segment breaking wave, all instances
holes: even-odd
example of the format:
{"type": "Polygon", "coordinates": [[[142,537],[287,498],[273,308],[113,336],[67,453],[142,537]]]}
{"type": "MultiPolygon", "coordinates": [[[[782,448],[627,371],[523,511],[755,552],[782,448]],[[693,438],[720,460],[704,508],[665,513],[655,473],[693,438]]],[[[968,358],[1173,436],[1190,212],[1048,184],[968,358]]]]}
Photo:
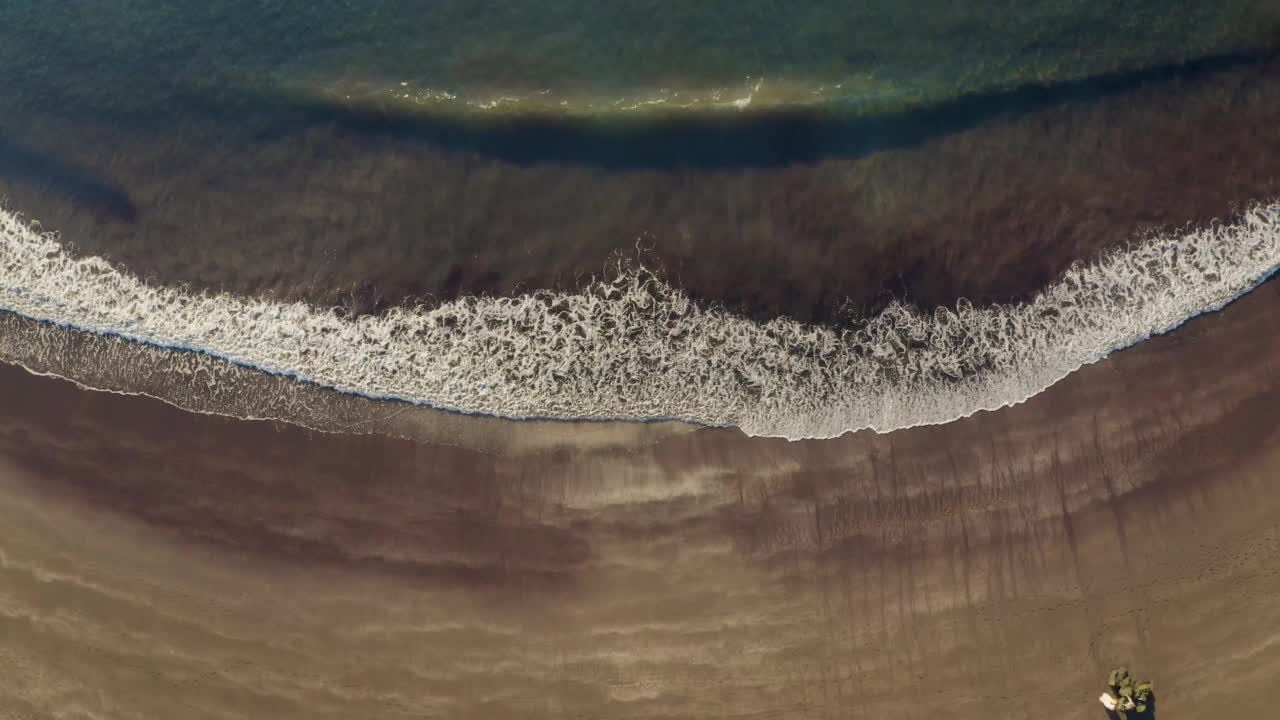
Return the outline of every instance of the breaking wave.
{"type": "Polygon", "coordinates": [[[0,209],[0,309],[37,320],[167,348],[198,351],[227,361],[367,397],[511,418],[677,420],[738,427],[750,435],[822,439],[865,428],[881,431],[938,423],[1024,401],[1082,366],[1228,303],[1265,280],[1280,267],[1280,203],[1253,206],[1236,221],[1142,240],[1071,269],[1027,303],[978,308],[964,302],[926,314],[898,303],[846,330],[809,325],[782,318],[760,324],[692,301],[687,295],[644,273],[627,273],[571,293],[542,291],[511,298],[464,298],[432,308],[396,308],[382,316],[345,317],[337,310],[148,284],[100,258],[72,258],[56,238],[10,212],[0,209]]]}

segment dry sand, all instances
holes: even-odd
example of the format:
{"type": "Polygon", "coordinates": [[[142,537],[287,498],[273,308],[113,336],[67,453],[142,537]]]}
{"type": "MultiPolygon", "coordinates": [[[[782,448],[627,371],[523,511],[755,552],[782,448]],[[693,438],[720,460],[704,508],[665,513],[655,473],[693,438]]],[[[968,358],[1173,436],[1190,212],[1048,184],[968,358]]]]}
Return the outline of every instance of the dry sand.
{"type": "MultiPolygon", "coordinates": [[[[748,438],[729,430],[612,426],[611,441],[577,444],[555,439],[452,444],[341,434],[187,413],[152,399],[92,392],[6,366],[0,372],[0,711],[5,718],[789,718],[1102,718],[1096,698],[1109,668],[1124,662],[1157,683],[1160,718],[1273,718],[1280,664],[1280,421],[1280,283],[1271,283],[1224,310],[1079,372],[1024,405],[936,427],[800,443],[748,438]]],[[[508,438],[549,432],[546,426],[480,421],[508,438]]]]}

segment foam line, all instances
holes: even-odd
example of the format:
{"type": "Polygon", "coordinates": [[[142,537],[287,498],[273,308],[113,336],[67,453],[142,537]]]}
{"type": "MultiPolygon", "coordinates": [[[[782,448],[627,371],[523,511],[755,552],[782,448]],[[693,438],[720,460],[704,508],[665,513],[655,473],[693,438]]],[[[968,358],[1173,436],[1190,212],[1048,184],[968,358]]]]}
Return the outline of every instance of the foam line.
{"type": "Polygon", "coordinates": [[[166,348],[191,351],[366,397],[518,419],[677,420],[738,427],[750,435],[822,439],[865,428],[882,432],[951,420],[1024,401],[1080,367],[1223,306],[1261,283],[1280,267],[1280,203],[1249,207],[1236,221],[1143,239],[1071,270],[1027,303],[978,308],[964,302],[926,314],[898,303],[852,328],[839,330],[779,318],[762,324],[692,302],[685,293],[643,273],[628,273],[572,293],[542,291],[511,298],[468,297],[429,308],[396,308],[384,315],[351,319],[314,306],[153,286],[97,257],[72,258],[58,240],[12,212],[0,209],[0,308],[25,317],[166,348]]]}

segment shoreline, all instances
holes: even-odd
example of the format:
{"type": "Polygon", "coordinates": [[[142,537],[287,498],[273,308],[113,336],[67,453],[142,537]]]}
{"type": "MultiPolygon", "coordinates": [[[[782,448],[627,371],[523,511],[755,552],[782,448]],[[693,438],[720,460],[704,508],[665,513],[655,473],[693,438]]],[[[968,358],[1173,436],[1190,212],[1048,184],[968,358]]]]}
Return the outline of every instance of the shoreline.
{"type": "Polygon", "coordinates": [[[582,420],[586,408],[596,420],[690,421],[713,426],[733,425],[754,436],[833,437],[866,428],[883,431],[943,422],[1024,401],[1086,365],[1226,305],[1255,288],[1280,268],[1280,204],[1251,206],[1236,220],[1175,237],[1152,237],[1073,268],[1026,304],[977,310],[965,304],[924,315],[896,305],[843,335],[778,319],[759,327],[740,317],[698,307],[676,289],[635,277],[593,288],[583,295],[533,296],[506,301],[476,299],[419,312],[350,320],[300,305],[283,305],[148,286],[98,259],[70,259],[57,242],[10,215],[4,225],[5,309],[21,317],[164,349],[189,352],[364,398],[521,420],[582,420]],[[705,388],[695,403],[682,399],[676,389],[694,381],[705,388]],[[573,361],[584,353],[596,359],[587,367],[573,361]],[[649,380],[636,388],[633,377],[642,370],[649,380]],[[515,377],[502,368],[518,364],[515,377]]]}
{"type": "MultiPolygon", "coordinates": [[[[1275,616],[1276,543],[1280,335],[1273,332],[1280,285],[1270,282],[1233,305],[1074,374],[1028,403],[941,426],[791,443],[716,429],[617,427],[619,441],[593,445],[529,438],[560,428],[462,419],[491,437],[481,445],[314,433],[292,426],[189,414],[150,399],[88,392],[8,366],[0,371],[8,402],[0,409],[0,489],[14,514],[2,524],[7,612],[36,606],[40,582],[55,582],[66,630],[44,624],[12,628],[10,652],[30,663],[35,640],[69,650],[85,643],[111,646],[114,660],[148,672],[109,681],[79,664],[55,675],[62,696],[95,708],[104,696],[136,716],[167,715],[177,695],[196,703],[187,716],[200,717],[234,697],[236,712],[285,718],[429,711],[459,717],[553,717],[571,713],[632,717],[883,715],[907,693],[942,720],[985,717],[999,696],[1028,684],[1062,691],[1035,694],[1041,710],[1071,720],[1096,712],[1094,688],[1113,664],[1130,664],[1156,680],[1163,710],[1193,716],[1222,704],[1213,687],[1235,696],[1241,720],[1263,719],[1279,657],[1271,637],[1255,636],[1275,616]],[[339,654],[366,669],[340,698],[319,691],[345,675],[339,654]],[[477,687],[508,689],[482,700],[467,695],[477,687]],[[708,632],[732,648],[726,655],[706,646],[708,632]]],[[[0,690],[0,706],[52,708],[20,688],[53,686],[47,681],[0,690]]]]}
{"type": "Polygon", "coordinates": [[[1280,672],[1280,2],[1014,1],[981,12],[937,0],[599,3],[594,0],[256,3],[233,0],[136,0],[127,14],[100,3],[0,3],[0,313],[0,717],[154,720],[882,720],[1094,720],[1107,671],[1122,666],[1153,682],[1161,717],[1275,720],[1280,672]]]}

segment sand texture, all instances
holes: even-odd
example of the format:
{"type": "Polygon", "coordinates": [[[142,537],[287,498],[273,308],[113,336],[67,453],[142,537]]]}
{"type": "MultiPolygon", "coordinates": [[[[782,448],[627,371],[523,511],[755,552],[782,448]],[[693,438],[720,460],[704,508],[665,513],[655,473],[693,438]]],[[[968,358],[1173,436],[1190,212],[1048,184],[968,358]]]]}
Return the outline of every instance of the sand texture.
{"type": "Polygon", "coordinates": [[[1109,667],[1125,662],[1156,682],[1162,717],[1269,718],[1280,666],[1280,493],[1280,342],[1274,313],[1280,286],[1272,282],[1224,310],[1074,374],[1025,404],[936,427],[797,443],[745,437],[731,430],[622,426],[606,441],[576,445],[570,436],[517,440],[547,427],[480,420],[501,441],[455,444],[309,431],[294,426],[188,414],[152,399],[93,392],[7,367],[0,374],[0,514],[0,706],[9,717],[188,718],[604,717],[869,718],[1103,717],[1096,698],[1109,667]]]}

